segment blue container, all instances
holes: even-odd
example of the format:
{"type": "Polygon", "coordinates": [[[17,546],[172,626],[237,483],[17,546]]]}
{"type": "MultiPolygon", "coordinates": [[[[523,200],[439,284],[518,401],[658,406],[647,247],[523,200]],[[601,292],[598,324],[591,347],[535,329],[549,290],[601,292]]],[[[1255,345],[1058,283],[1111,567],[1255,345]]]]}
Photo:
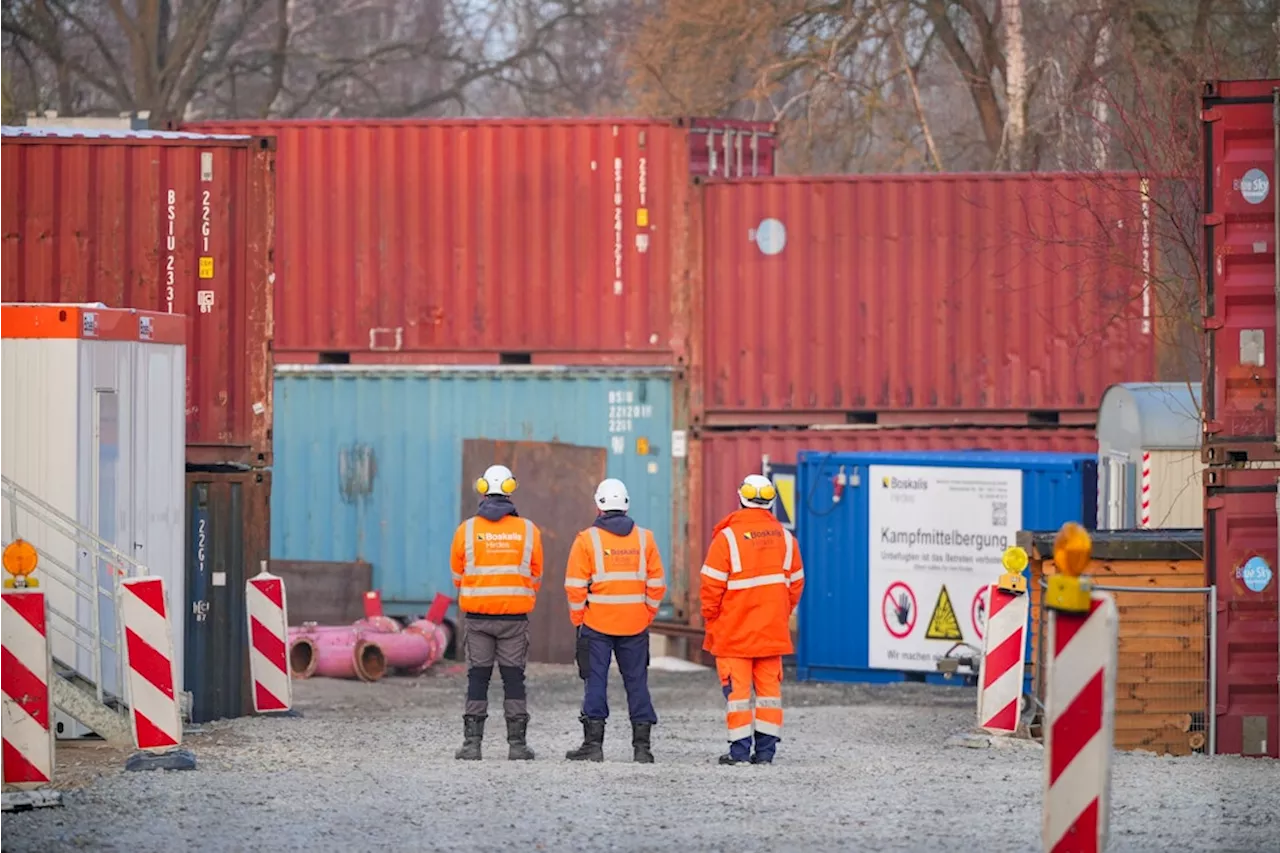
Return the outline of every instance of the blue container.
{"type": "MultiPolygon", "coordinates": [[[[633,518],[653,532],[665,562],[671,563],[672,497],[671,451],[672,419],[672,372],[664,369],[589,369],[542,367],[322,366],[281,365],[276,369],[271,555],[276,560],[366,561],[372,564],[374,586],[381,590],[386,612],[393,615],[422,614],[436,593],[453,594],[448,551],[460,520],[461,486],[483,472],[462,470],[463,439],[554,441],[608,449],[608,476],[622,478],[630,490],[633,518]]],[[[523,513],[537,522],[537,507],[521,507],[523,513]]]]}
{"type": "MultiPolygon", "coordinates": [[[[799,610],[798,679],[880,683],[907,680],[943,682],[935,662],[959,641],[981,646],[980,631],[985,613],[980,590],[999,578],[1001,554],[1019,530],[1049,530],[1073,520],[1092,530],[1096,525],[1097,470],[1095,457],[1075,454],[976,451],[919,453],[822,453],[807,451],[799,454],[796,502],[798,537],[805,566],[806,585],[799,610]],[[838,502],[833,499],[840,474],[848,481],[838,502]]],[[[1027,656],[1032,648],[1027,630],[1027,656]]]]}

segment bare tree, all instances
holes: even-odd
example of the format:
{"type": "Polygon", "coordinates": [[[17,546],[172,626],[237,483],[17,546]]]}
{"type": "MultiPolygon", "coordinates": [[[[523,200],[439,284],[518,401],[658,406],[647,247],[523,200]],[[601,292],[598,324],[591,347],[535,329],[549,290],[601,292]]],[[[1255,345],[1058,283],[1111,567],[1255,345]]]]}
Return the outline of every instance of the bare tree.
{"type": "Polygon", "coordinates": [[[4,8],[5,64],[29,109],[53,107],[66,114],[150,110],[154,124],[191,117],[464,115],[489,112],[590,111],[601,94],[621,101],[615,34],[608,25],[622,0],[314,0],[51,0],[15,0],[4,8]]]}

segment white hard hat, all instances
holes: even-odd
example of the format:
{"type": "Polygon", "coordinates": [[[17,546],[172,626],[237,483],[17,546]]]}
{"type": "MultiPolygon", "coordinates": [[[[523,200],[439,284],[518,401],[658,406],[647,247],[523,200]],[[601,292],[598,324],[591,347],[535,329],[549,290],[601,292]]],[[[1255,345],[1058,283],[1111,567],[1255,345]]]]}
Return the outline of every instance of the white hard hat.
{"type": "Polygon", "coordinates": [[[739,487],[738,494],[741,507],[754,507],[771,508],[776,495],[776,489],[768,478],[758,474],[752,474],[747,476],[739,487]]]}
{"type": "Polygon", "coordinates": [[[502,465],[492,465],[487,469],[482,477],[476,481],[476,489],[481,495],[490,496],[510,495],[517,489],[517,482],[509,468],[502,465]]]}
{"type": "Polygon", "coordinates": [[[629,511],[629,494],[625,485],[621,480],[610,478],[602,481],[598,486],[595,493],[595,501],[598,508],[602,511],[629,511]]]}

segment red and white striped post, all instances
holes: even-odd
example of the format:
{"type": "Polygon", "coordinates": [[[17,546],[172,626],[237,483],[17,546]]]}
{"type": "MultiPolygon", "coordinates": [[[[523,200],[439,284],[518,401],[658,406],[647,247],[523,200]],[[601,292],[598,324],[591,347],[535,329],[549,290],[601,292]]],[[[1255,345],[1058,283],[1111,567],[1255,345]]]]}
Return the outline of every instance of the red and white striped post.
{"type": "Polygon", "coordinates": [[[1045,755],[1044,774],[1043,847],[1050,853],[1102,853],[1108,838],[1111,765],[1114,736],[1115,684],[1117,663],[1118,615],[1112,596],[1094,591],[1079,577],[1089,560],[1090,537],[1078,525],[1067,524],[1055,539],[1054,562],[1060,573],[1050,577],[1046,592],[1045,755]]]}
{"type": "Polygon", "coordinates": [[[1029,613],[1029,602],[1026,594],[1002,589],[998,583],[988,587],[988,610],[983,654],[979,670],[978,722],[980,727],[994,734],[1016,733],[1018,727],[1025,672],[1026,627],[1029,613]]]}
{"type": "Polygon", "coordinates": [[[286,713],[292,710],[292,682],[289,670],[287,604],[285,587],[283,579],[268,572],[264,561],[260,573],[246,581],[246,591],[250,652],[250,670],[253,687],[253,706],[256,713],[286,713]]]}
{"type": "Polygon", "coordinates": [[[1142,453],[1140,516],[1140,526],[1144,529],[1149,529],[1151,524],[1151,455],[1149,450],[1142,453]]]}
{"type": "Polygon", "coordinates": [[[125,763],[128,770],[159,769],[193,769],[196,761],[190,752],[181,748],[183,733],[179,701],[175,688],[177,681],[171,623],[163,578],[146,576],[126,579],[121,582],[120,613],[122,624],[127,698],[135,744],[139,751],[125,763]]]}
{"type": "Polygon", "coordinates": [[[55,747],[51,721],[51,664],[44,592],[33,589],[5,589],[0,597],[0,698],[2,705],[3,788],[5,792],[27,792],[46,787],[53,781],[55,747]]]}

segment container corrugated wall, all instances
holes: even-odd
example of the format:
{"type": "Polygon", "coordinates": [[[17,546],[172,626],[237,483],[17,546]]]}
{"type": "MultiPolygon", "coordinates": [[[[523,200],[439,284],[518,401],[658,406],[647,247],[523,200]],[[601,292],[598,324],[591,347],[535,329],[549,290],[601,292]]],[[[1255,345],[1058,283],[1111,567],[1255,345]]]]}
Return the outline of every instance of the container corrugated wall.
{"type": "MultiPolygon", "coordinates": [[[[454,594],[448,561],[452,536],[461,519],[460,490],[482,472],[461,470],[464,438],[568,443],[608,449],[608,474],[628,484],[635,521],[652,530],[665,562],[671,559],[672,493],[671,455],[672,397],[670,372],[662,369],[382,368],[281,366],[277,372],[277,451],[272,509],[272,558],[285,560],[366,561],[373,564],[373,586],[381,590],[388,613],[423,613],[436,593],[454,594]]],[[[537,523],[539,507],[522,505],[518,491],[514,499],[521,512],[537,523]]]]}
{"type": "Polygon", "coordinates": [[[188,464],[269,466],[271,461],[271,358],[274,153],[270,140],[154,133],[4,129],[2,180],[3,256],[0,265],[4,302],[104,302],[107,306],[186,314],[189,318],[186,418],[188,464]]]}
{"type": "Polygon", "coordinates": [[[1220,754],[1280,756],[1280,592],[1277,508],[1277,469],[1226,469],[1210,468],[1206,477],[1206,571],[1217,589],[1217,743],[1220,754]]]}
{"type": "Polygon", "coordinates": [[[186,587],[188,604],[174,612],[186,612],[183,620],[174,619],[173,630],[186,636],[184,663],[187,689],[193,694],[192,721],[198,723],[221,718],[234,718],[252,713],[245,581],[260,571],[269,557],[272,472],[266,471],[224,473],[189,472],[186,477],[186,587]]]}
{"type": "MultiPolygon", "coordinates": [[[[762,455],[767,454],[772,464],[794,465],[800,451],[851,453],[881,451],[949,451],[982,450],[1081,453],[1096,454],[1097,441],[1092,429],[1078,428],[1042,429],[1016,428],[945,428],[919,429],[899,428],[889,429],[805,430],[775,430],[767,429],[705,434],[690,443],[689,469],[689,494],[694,511],[688,518],[688,552],[682,565],[694,574],[700,569],[711,531],[720,518],[737,507],[736,490],[745,474],[760,471],[762,455]]],[[[674,598],[677,620],[696,616],[696,607],[690,608],[687,601],[674,598]]],[[[693,585],[686,582],[679,590],[686,590],[693,585]]]]}
{"type": "Polygon", "coordinates": [[[1276,111],[1275,95],[1280,79],[1212,82],[1203,99],[1205,198],[1204,276],[1208,315],[1205,326],[1210,364],[1205,383],[1206,448],[1218,463],[1234,458],[1280,459],[1276,444],[1276,296],[1279,285],[1276,250],[1277,188],[1280,176],[1275,174],[1277,137],[1280,133],[1280,112],[1276,111]]]}
{"type": "Polygon", "coordinates": [[[888,422],[890,413],[925,414],[927,423],[1026,423],[1028,412],[1072,413],[1091,423],[1104,390],[1114,382],[1154,379],[1155,359],[1154,313],[1141,236],[1148,225],[1136,177],[986,174],[792,178],[707,183],[705,187],[704,354],[701,408],[707,425],[731,424],[888,422]]]}
{"type": "Polygon", "coordinates": [[[672,123],[623,119],[527,120],[338,120],[210,122],[184,125],[184,129],[275,135],[279,152],[279,235],[276,352],[279,361],[316,361],[323,352],[358,361],[363,353],[395,353],[417,362],[498,364],[505,352],[540,363],[573,363],[585,353],[601,363],[670,363],[677,355],[671,315],[683,316],[683,296],[673,293],[673,282],[685,281],[692,147],[703,147],[701,168],[709,168],[705,136],[672,123]]]}
{"type": "Polygon", "coordinates": [[[1096,500],[1096,459],[1086,455],[1034,453],[931,453],[802,454],[799,459],[797,490],[805,497],[799,509],[798,536],[805,565],[806,586],[799,609],[800,642],[797,651],[797,677],[802,680],[898,681],[908,670],[940,682],[932,661],[956,641],[975,642],[981,611],[977,608],[978,572],[999,575],[1000,554],[1021,529],[1050,530],[1070,520],[1093,526],[1096,500]],[[960,635],[944,641],[925,637],[943,600],[941,590],[945,588],[951,607],[938,626],[960,635]],[[877,465],[912,466],[906,482],[883,482],[870,468],[877,465]],[[833,500],[832,479],[843,465],[850,482],[838,503],[833,500]],[[991,478],[1020,483],[1021,512],[1014,508],[1012,485],[1006,491],[985,482],[991,478]],[[945,489],[953,504],[945,519],[933,514],[946,504],[930,491],[945,489]],[[941,468],[962,468],[973,472],[969,477],[928,473],[941,468]],[[909,541],[885,536],[899,529],[918,538],[909,541]],[[905,596],[911,605],[902,609],[902,622],[892,609],[905,596]],[[960,541],[957,534],[979,538],[960,541]]]}

